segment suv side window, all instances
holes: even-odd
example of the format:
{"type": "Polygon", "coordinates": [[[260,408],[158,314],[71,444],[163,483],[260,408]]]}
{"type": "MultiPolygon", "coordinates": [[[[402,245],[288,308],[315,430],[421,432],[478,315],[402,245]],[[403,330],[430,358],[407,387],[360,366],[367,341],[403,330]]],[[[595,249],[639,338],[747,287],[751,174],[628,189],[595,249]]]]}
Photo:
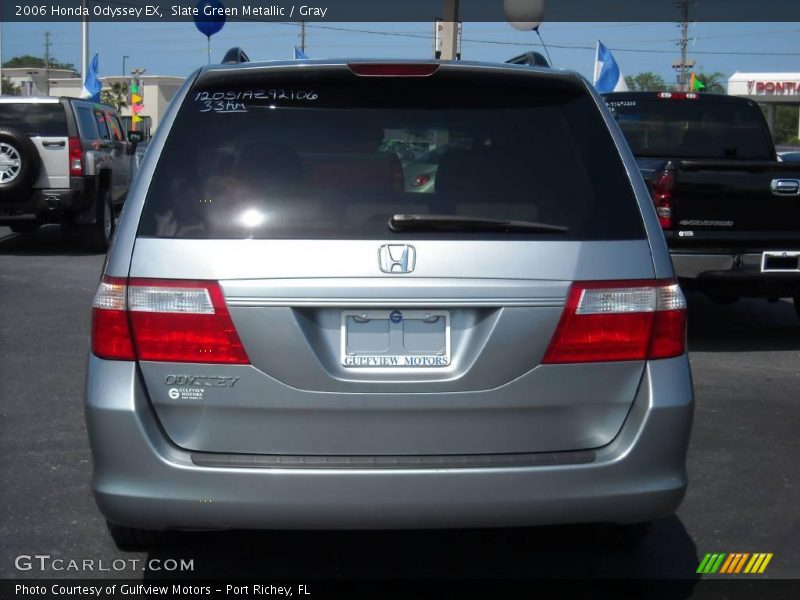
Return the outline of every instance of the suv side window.
{"type": "Polygon", "coordinates": [[[125,138],[121,124],[118,118],[115,114],[108,112],[106,115],[111,132],[112,138],[116,141],[124,141],[125,138]]]}
{"type": "Polygon", "coordinates": [[[95,109],[94,113],[101,139],[110,139],[110,135],[107,123],[107,118],[105,114],[101,111],[95,109]]]}
{"type": "Polygon", "coordinates": [[[91,110],[86,107],[77,107],[76,112],[80,133],[82,138],[91,140],[98,139],[99,136],[97,123],[92,114],[91,110]]]}

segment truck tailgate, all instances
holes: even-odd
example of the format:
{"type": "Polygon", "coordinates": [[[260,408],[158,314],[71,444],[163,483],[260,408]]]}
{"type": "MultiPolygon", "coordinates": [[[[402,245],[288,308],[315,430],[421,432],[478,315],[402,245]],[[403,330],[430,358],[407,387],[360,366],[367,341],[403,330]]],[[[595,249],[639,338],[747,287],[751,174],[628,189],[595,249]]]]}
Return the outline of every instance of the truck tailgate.
{"type": "Polygon", "coordinates": [[[684,160],[677,162],[677,174],[674,194],[673,218],[678,234],[676,242],[688,243],[692,241],[713,240],[717,242],[747,240],[749,244],[763,242],[800,241],[800,166],[772,161],[711,160],[684,160]]]}

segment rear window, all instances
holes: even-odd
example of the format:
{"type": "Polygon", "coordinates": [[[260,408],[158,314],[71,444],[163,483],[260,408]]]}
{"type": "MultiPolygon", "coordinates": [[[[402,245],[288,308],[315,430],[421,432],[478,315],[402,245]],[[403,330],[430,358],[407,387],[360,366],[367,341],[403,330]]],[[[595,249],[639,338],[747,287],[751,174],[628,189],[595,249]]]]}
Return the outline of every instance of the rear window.
{"type": "Polygon", "coordinates": [[[45,103],[41,104],[27,103],[0,103],[0,127],[14,128],[32,136],[52,136],[64,137],[68,136],[66,117],[63,106],[59,103],[45,103]]]}
{"type": "Polygon", "coordinates": [[[662,157],[718,159],[722,158],[766,160],[772,159],[771,137],[761,112],[756,104],[705,99],[692,100],[616,98],[608,97],[608,103],[620,126],[634,154],[641,157],[662,157]]]}
{"type": "Polygon", "coordinates": [[[534,221],[568,227],[568,234],[520,233],[447,233],[447,237],[490,238],[495,237],[573,239],[640,239],[645,236],[635,197],[613,141],[592,98],[574,83],[533,77],[469,76],[443,72],[428,78],[363,78],[340,73],[282,74],[241,84],[241,77],[194,88],[181,107],[162,152],[148,192],[139,231],[140,236],[199,238],[424,239],[444,234],[391,232],[386,225],[393,214],[435,214],[534,221]],[[432,184],[415,189],[411,180],[424,174],[432,184]]]}

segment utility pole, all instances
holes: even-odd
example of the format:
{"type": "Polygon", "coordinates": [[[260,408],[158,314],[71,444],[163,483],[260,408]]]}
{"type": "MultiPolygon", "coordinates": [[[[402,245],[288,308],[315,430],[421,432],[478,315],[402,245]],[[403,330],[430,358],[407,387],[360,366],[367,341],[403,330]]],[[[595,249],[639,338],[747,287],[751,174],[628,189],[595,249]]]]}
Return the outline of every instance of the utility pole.
{"type": "Polygon", "coordinates": [[[689,16],[689,10],[690,0],[681,0],[680,6],[681,10],[681,38],[680,43],[681,53],[679,79],[679,85],[680,91],[688,91],[687,74],[687,58],[688,38],[689,16]]]}
{"type": "Polygon", "coordinates": [[[444,0],[444,10],[442,26],[442,43],[441,60],[457,60],[458,44],[459,3],[459,0],[444,0]]]}
{"type": "Polygon", "coordinates": [[[45,31],[44,35],[45,39],[45,44],[44,42],[45,50],[45,95],[50,96],[50,48],[51,44],[50,39],[50,35],[51,35],[49,31],[45,31]]]}
{"type": "Polygon", "coordinates": [[[305,21],[301,21],[300,44],[300,50],[304,55],[306,51],[306,25],[305,21]]]}
{"type": "Polygon", "coordinates": [[[126,60],[131,57],[127,55],[123,55],[122,60],[122,76],[124,77],[126,74],[125,65],[126,67],[126,60]]]}

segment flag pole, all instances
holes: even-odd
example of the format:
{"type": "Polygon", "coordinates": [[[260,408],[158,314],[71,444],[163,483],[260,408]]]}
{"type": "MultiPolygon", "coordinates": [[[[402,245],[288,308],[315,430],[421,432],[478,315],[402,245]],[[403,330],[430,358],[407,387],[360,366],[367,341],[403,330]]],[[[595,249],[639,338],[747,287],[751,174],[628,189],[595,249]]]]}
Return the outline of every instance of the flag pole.
{"type": "Polygon", "coordinates": [[[83,16],[82,15],[81,28],[82,37],[81,44],[81,68],[82,84],[85,86],[88,69],[89,40],[88,23],[88,17],[84,16],[87,14],[87,0],[82,0],[83,16]]]}

